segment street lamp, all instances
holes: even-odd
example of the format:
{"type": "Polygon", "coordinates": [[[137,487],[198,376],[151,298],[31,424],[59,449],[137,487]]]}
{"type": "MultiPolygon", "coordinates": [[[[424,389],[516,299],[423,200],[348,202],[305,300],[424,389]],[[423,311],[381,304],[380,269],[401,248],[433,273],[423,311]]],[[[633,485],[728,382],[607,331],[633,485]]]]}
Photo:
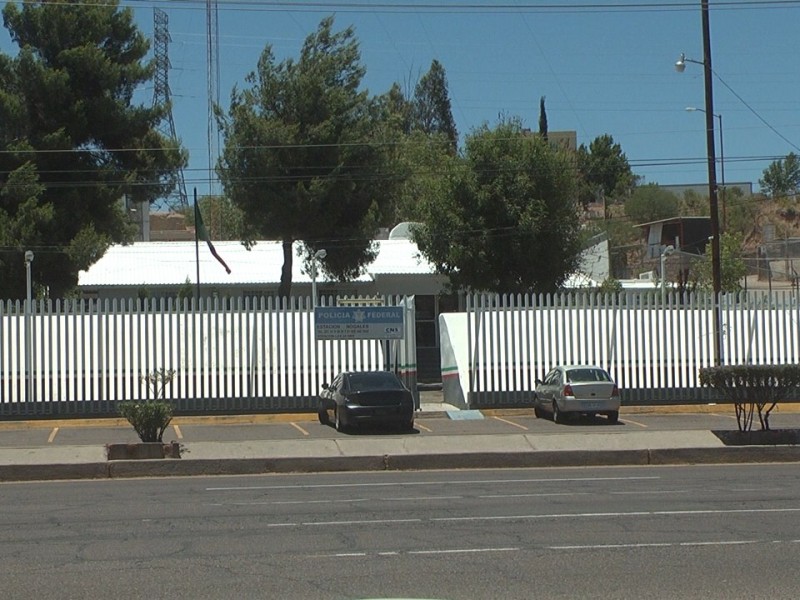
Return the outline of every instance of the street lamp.
{"type": "Polygon", "coordinates": [[[721,354],[719,298],[721,286],[720,236],[717,191],[714,125],[713,91],[709,14],[709,0],[701,0],[702,33],[703,41],[703,60],[699,61],[687,58],[683,52],[675,64],[676,71],[681,73],[685,70],[686,62],[703,65],[704,71],[706,133],[709,198],[711,239],[712,282],[714,295],[713,310],[713,329],[714,355],[715,365],[721,364],[721,354]]]}
{"type": "Polygon", "coordinates": [[[32,293],[31,264],[34,259],[34,253],[29,250],[24,253],[24,261],[26,272],[26,291],[25,314],[25,328],[26,332],[25,345],[26,381],[26,401],[32,401],[32,336],[31,327],[32,293]]]}
{"type": "MultiPolygon", "coordinates": [[[[723,215],[722,220],[723,230],[727,228],[726,200],[726,189],[724,167],[724,152],[723,133],[722,114],[714,114],[713,116],[719,120],[719,137],[720,159],[720,184],[719,189],[723,215]]],[[[703,109],[689,106],[684,110],[691,112],[699,111],[703,113],[707,112],[703,109]]]]}
{"type": "Polygon", "coordinates": [[[666,305],[666,257],[674,253],[675,249],[673,245],[669,245],[663,248],[660,256],[661,276],[661,296],[662,306],[666,305]]]}
{"type": "Polygon", "coordinates": [[[324,248],[316,251],[312,258],[311,265],[312,293],[312,306],[317,307],[317,291],[316,282],[318,261],[323,259],[327,256],[327,252],[324,248]]]}

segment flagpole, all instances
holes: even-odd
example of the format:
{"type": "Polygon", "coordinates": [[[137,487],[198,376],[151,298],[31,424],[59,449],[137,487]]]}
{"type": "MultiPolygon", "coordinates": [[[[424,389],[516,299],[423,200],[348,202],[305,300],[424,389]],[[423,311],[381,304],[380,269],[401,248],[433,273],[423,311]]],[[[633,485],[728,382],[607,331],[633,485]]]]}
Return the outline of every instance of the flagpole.
{"type": "Polygon", "coordinates": [[[197,190],[195,186],[194,191],[194,205],[195,227],[195,238],[196,260],[196,298],[198,303],[200,298],[200,274],[199,251],[199,221],[198,216],[199,210],[198,205],[197,190]]]}

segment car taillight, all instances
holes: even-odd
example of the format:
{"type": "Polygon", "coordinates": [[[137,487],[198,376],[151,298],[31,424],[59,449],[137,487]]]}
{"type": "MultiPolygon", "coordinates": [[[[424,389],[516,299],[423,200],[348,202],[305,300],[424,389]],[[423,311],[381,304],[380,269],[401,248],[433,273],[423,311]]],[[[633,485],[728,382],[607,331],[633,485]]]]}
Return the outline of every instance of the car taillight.
{"type": "Polygon", "coordinates": [[[564,386],[563,391],[563,395],[566,396],[574,396],[574,393],[572,388],[569,384],[564,386]]]}

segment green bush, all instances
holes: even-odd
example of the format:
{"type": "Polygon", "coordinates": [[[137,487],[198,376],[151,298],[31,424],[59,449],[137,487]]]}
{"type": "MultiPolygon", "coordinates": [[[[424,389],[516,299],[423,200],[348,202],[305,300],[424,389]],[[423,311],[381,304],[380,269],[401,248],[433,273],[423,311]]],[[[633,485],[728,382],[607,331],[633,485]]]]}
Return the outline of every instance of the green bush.
{"type": "Polygon", "coordinates": [[[173,411],[172,405],[158,399],[163,397],[165,389],[173,380],[175,376],[175,370],[160,368],[151,373],[139,376],[140,381],[148,386],[150,393],[154,399],[138,402],[123,402],[118,405],[118,411],[134,428],[142,442],[162,442],[163,433],[172,421],[173,411]]]}
{"type": "Polygon", "coordinates": [[[172,420],[173,410],[169,403],[158,401],[146,401],[142,402],[124,402],[119,404],[118,411],[134,428],[142,442],[162,442],[163,434],[172,420]]]}
{"type": "Polygon", "coordinates": [[[753,412],[757,409],[762,429],[769,430],[769,415],[779,401],[785,400],[791,390],[800,386],[800,365],[734,365],[727,366],[700,368],[699,378],[701,385],[712,387],[722,393],[725,399],[734,404],[740,431],[748,431],[752,428],[753,412]]]}

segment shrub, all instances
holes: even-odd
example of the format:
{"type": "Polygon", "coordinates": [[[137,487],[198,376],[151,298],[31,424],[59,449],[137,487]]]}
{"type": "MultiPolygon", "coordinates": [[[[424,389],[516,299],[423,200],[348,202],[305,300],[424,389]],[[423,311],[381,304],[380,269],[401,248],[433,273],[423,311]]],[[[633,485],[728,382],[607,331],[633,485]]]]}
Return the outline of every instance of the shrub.
{"type": "Polygon", "coordinates": [[[740,431],[748,431],[752,428],[753,414],[757,410],[762,430],[769,430],[769,415],[780,400],[785,400],[791,390],[800,386],[800,365],[734,365],[717,367],[701,368],[699,374],[700,383],[720,391],[726,399],[735,405],[737,421],[740,431]]]}
{"type": "Polygon", "coordinates": [[[139,402],[123,402],[119,404],[118,411],[134,428],[142,442],[163,442],[163,433],[172,421],[173,409],[170,403],[158,399],[163,397],[166,386],[174,379],[175,371],[162,368],[151,373],[140,376],[140,381],[147,384],[153,399],[139,402]]]}
{"type": "Polygon", "coordinates": [[[172,419],[173,409],[169,403],[157,401],[146,401],[142,402],[124,402],[119,404],[118,411],[134,428],[142,442],[162,442],[163,434],[172,419]]]}

